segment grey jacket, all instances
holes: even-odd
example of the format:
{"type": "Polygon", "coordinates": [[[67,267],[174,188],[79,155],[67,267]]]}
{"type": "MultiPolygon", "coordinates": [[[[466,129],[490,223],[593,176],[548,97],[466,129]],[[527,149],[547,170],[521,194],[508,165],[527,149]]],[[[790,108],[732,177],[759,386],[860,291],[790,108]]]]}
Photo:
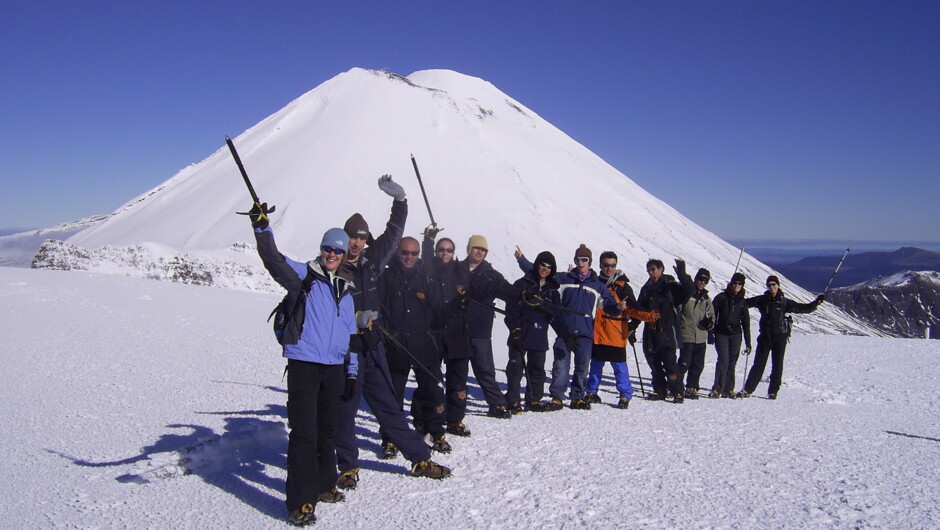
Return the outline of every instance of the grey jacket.
{"type": "Polygon", "coordinates": [[[681,311],[680,330],[680,334],[682,342],[688,344],[703,344],[707,342],[708,331],[714,327],[715,315],[714,307],[706,289],[693,293],[692,297],[684,304],[681,311]],[[712,325],[704,329],[700,325],[701,321],[706,317],[711,320],[712,325]]]}

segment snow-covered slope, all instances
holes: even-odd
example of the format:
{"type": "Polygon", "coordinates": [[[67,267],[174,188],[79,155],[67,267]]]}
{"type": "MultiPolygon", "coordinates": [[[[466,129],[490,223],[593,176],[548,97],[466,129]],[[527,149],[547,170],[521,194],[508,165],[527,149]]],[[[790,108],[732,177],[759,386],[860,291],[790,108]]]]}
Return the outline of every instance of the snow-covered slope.
{"type": "Polygon", "coordinates": [[[934,284],[940,288],[940,272],[934,271],[903,271],[898,273],[878,277],[871,280],[847,287],[839,288],[841,290],[854,290],[867,287],[875,289],[889,287],[902,287],[908,285],[916,279],[934,284]]]}
{"type": "MultiPolygon", "coordinates": [[[[644,263],[653,256],[671,265],[673,257],[686,258],[692,274],[701,265],[710,269],[719,289],[733,274],[739,250],[690,221],[533,112],[484,80],[445,70],[420,71],[405,77],[387,72],[353,69],[317,87],[234,139],[260,198],[278,207],[272,219],[281,250],[298,258],[310,258],[326,228],[342,225],[350,213],[361,212],[374,230],[381,230],[389,213],[390,199],[376,188],[377,176],[391,172],[410,194],[410,211],[406,234],[417,235],[429,221],[408,155],[415,154],[436,220],[457,243],[460,256],[470,234],[484,234],[490,247],[489,260],[510,279],[520,274],[512,255],[517,244],[531,257],[541,250],[552,250],[562,265],[570,260],[579,244],[586,243],[597,257],[604,249],[618,252],[623,270],[634,279],[636,290],[646,280],[644,263]]],[[[102,224],[72,236],[67,242],[85,248],[137,245],[153,242],[186,252],[193,250],[223,252],[235,243],[253,241],[246,217],[233,215],[250,207],[250,199],[220,132],[220,149],[203,161],[188,167],[161,185],[123,206],[102,224]]],[[[867,333],[869,329],[833,308],[824,306],[816,315],[798,318],[798,326],[823,332],[867,333]]],[[[746,254],[739,267],[757,287],[773,271],[746,254]]],[[[814,296],[790,283],[783,288],[797,300],[809,301],[814,296]]]]}
{"type": "MultiPolygon", "coordinates": [[[[454,469],[454,477],[441,482],[408,477],[404,460],[382,461],[375,457],[380,435],[370,413],[359,415],[363,470],[360,485],[343,504],[318,506],[319,527],[336,528],[940,528],[940,457],[940,402],[934,389],[940,374],[939,352],[934,341],[797,334],[788,347],[783,389],[778,400],[701,400],[680,405],[635,400],[626,412],[602,404],[589,411],[565,410],[548,414],[527,413],[507,421],[486,417],[481,393],[472,380],[468,439],[452,439],[454,453],[434,458],[454,469]]],[[[0,519],[7,528],[285,528],[283,498],[286,439],[284,364],[265,318],[279,296],[76,272],[0,268],[0,346],[5,367],[0,372],[0,418],[3,428],[0,462],[0,519]]],[[[608,403],[615,399],[612,375],[607,371],[599,395],[608,403]]],[[[506,365],[506,349],[494,340],[498,368],[506,365]]],[[[709,349],[704,380],[710,380],[716,355],[709,349]]],[[[641,355],[642,376],[649,373],[641,355]]]]}
{"type": "Polygon", "coordinates": [[[94,216],[44,229],[25,231],[0,237],[0,266],[29,267],[37,251],[46,240],[63,240],[83,230],[101,223],[107,217],[106,215],[94,216]]]}
{"type": "Polygon", "coordinates": [[[851,286],[831,290],[827,300],[863,321],[872,323],[897,336],[919,338],[927,337],[936,339],[940,338],[940,273],[933,271],[903,271],[898,273],[879,277],[872,280],[851,286]]]}

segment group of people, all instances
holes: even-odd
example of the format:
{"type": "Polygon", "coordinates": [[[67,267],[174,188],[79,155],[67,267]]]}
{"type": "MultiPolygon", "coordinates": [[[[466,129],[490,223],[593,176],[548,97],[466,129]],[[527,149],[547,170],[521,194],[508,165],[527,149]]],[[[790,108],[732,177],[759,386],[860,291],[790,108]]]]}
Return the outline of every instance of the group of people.
{"type": "Polygon", "coordinates": [[[289,441],[287,463],[286,502],[289,522],[300,526],[314,523],[317,502],[338,502],[360,482],[355,419],[363,398],[379,423],[383,458],[406,457],[414,476],[443,479],[451,470],[432,461],[430,452],[449,453],[452,448],[446,436],[471,436],[465,421],[471,367],[487,406],[487,416],[505,419],[524,412],[561,411],[567,398],[572,409],[587,410],[600,401],[598,391],[605,363],[612,364],[619,408],[626,409],[634,395],[627,363],[627,350],[642,322],[642,349],[651,371],[652,388],[645,399],[682,401],[698,397],[707,344],[714,342],[719,360],[709,397],[748,397],[761,381],[769,355],[772,363],[769,397],[775,399],[781,383],[783,358],[789,333],[787,313],[812,312],[824,299],[801,305],[784,297],[776,277],[769,277],[765,294],[745,299],[743,274],[735,273],[725,290],[712,300],[706,288],[712,277],[704,267],[690,278],[681,259],[676,259],[675,276],[665,274],[665,264],[656,258],[647,262],[648,279],[636,297],[612,250],[599,255],[599,272],[593,271],[593,252],[583,244],[575,250],[572,264],[561,272],[551,251],[541,251],[531,263],[518,248],[515,256],[523,275],[511,284],[487,262],[488,244],[482,235],[470,236],[463,261],[456,258],[456,242],[439,234],[435,225],[425,229],[422,241],[403,235],[408,209],[404,189],[385,174],[377,185],[394,200],[384,231],[376,237],[358,212],[322,236],[319,256],[303,264],[286,257],[277,250],[266,204],[256,202],[249,212],[261,260],[274,279],[287,290],[285,315],[279,338],[287,364],[289,441]],[[758,308],[761,316],[755,359],[743,391],[733,394],[735,366],[742,342],[750,352],[749,307],[758,308]],[[492,337],[495,314],[500,312],[509,331],[505,393],[496,381],[492,337]],[[550,328],[554,330],[552,378],[545,398],[546,362],[550,328]],[[403,408],[407,381],[412,371],[416,382],[409,412],[403,408]],[[503,311],[494,305],[497,297],[506,303],[503,311]]]}

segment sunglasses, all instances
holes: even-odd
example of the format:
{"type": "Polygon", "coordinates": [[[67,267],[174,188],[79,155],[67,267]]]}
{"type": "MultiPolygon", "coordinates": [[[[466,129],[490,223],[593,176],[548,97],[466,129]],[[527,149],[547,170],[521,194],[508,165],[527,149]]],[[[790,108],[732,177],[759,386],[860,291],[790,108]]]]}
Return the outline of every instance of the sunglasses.
{"type": "Polygon", "coordinates": [[[544,263],[542,263],[537,264],[541,267],[543,267],[550,270],[552,269],[552,266],[550,264],[542,262],[544,263]]]}
{"type": "Polygon", "coordinates": [[[710,280],[708,278],[700,277],[695,279],[697,280],[696,281],[705,283],[705,284],[709,283],[710,280]]]}
{"type": "Polygon", "coordinates": [[[575,257],[574,261],[576,262],[574,263],[588,263],[590,260],[590,258],[586,257],[575,257]]]}
{"type": "Polygon", "coordinates": [[[601,267],[604,268],[616,268],[617,266],[617,264],[615,263],[613,264],[601,264],[601,267]]]}
{"type": "Polygon", "coordinates": [[[401,256],[417,256],[419,255],[419,251],[413,251],[401,250],[400,253],[401,256]]]}
{"type": "Polygon", "coordinates": [[[455,249],[453,248],[437,248],[436,251],[438,253],[454,253],[455,249]]]}
{"type": "Polygon", "coordinates": [[[778,283],[774,282],[768,282],[767,285],[769,287],[774,286],[778,286],[778,283]]]}
{"type": "Polygon", "coordinates": [[[327,254],[341,255],[345,253],[345,251],[341,249],[335,247],[327,246],[323,246],[322,248],[321,246],[321,251],[327,254]]]}
{"type": "Polygon", "coordinates": [[[732,286],[733,285],[743,286],[743,282],[735,281],[736,282],[732,282],[732,286]]]}

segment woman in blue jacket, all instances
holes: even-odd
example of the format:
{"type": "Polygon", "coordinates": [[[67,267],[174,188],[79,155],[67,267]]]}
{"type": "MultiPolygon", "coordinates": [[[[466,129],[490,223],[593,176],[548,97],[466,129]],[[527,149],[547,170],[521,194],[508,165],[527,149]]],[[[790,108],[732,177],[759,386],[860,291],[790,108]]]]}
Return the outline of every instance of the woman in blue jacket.
{"type": "Polygon", "coordinates": [[[349,351],[350,337],[357,332],[353,302],[350,291],[353,287],[352,282],[338,274],[348,248],[349,239],[343,229],[331,228],[323,236],[318,257],[306,263],[291,260],[278,251],[268,220],[266,204],[255,204],[250,212],[259,254],[265,267],[276,281],[287,290],[289,300],[303,300],[302,309],[294,318],[288,317],[289,324],[282,339],[283,355],[289,360],[287,366],[289,441],[287,455],[286,501],[289,521],[297,526],[315,523],[315,507],[319,499],[336,502],[341,494],[334,489],[337,477],[334,440],[340,396],[354,394],[357,369],[357,356],[349,351]]]}

